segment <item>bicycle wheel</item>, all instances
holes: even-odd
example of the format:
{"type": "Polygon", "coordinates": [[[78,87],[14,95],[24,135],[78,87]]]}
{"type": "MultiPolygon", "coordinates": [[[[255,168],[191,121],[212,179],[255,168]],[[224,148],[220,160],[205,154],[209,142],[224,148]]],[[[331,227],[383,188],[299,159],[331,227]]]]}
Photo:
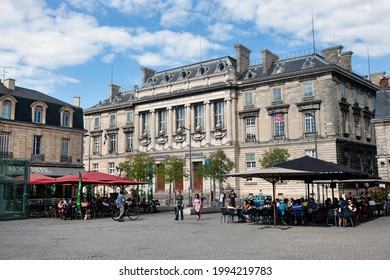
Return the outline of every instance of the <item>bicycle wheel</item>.
{"type": "Polygon", "coordinates": [[[114,221],[118,221],[118,219],[120,212],[118,208],[115,208],[111,210],[111,216],[114,221]]]}
{"type": "Polygon", "coordinates": [[[138,218],[140,214],[140,209],[137,207],[133,207],[131,208],[126,212],[128,213],[126,213],[129,218],[129,219],[134,220],[138,219],[138,218]]]}

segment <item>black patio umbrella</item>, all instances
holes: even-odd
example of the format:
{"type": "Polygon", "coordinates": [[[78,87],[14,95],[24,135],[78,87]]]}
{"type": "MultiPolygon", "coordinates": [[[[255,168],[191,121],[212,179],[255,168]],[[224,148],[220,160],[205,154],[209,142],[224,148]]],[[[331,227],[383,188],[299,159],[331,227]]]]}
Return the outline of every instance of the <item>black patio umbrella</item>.
{"type": "Polygon", "coordinates": [[[256,169],[243,172],[225,174],[228,176],[234,177],[249,178],[261,178],[271,183],[273,187],[273,207],[274,223],[274,227],[276,227],[276,184],[278,181],[289,180],[302,180],[306,182],[308,178],[311,178],[311,176],[318,175],[314,172],[298,170],[284,168],[274,167],[270,168],[260,169],[256,169]]]}
{"type": "MultiPolygon", "coordinates": [[[[307,179],[306,183],[312,182],[315,180],[328,180],[332,182],[339,180],[354,179],[378,179],[380,178],[370,174],[357,169],[342,165],[307,156],[299,158],[275,165],[277,167],[287,168],[292,169],[304,171],[309,171],[314,172],[317,174],[310,176],[307,179]]],[[[333,197],[333,191],[332,194],[333,197]]]]}

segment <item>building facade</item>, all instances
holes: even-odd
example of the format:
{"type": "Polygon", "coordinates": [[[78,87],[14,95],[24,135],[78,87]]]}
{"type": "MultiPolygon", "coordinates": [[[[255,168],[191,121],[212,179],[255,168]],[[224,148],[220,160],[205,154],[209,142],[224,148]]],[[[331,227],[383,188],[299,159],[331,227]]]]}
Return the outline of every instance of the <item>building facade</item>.
{"type": "Polygon", "coordinates": [[[383,77],[380,82],[380,89],[377,93],[377,100],[378,104],[376,113],[375,118],[373,121],[375,128],[376,133],[377,153],[378,175],[385,181],[390,182],[390,141],[389,137],[390,133],[390,89],[387,77],[383,77]]]}
{"type": "MultiPolygon", "coordinates": [[[[262,64],[251,64],[250,50],[239,44],[235,44],[236,58],[228,56],[157,72],[148,68],[142,67],[142,85],[121,93],[119,86],[111,85],[109,98],[84,111],[88,133],[85,140],[84,162],[93,170],[116,173],[119,162],[125,161],[128,153],[146,152],[155,157],[157,166],[164,157],[177,155],[187,159],[187,168],[195,173],[208,155],[217,149],[222,149],[235,164],[234,173],[260,167],[259,161],[266,150],[276,146],[288,149],[292,159],[307,155],[357,168],[369,172],[376,173],[376,152],[374,130],[370,121],[374,117],[377,86],[366,78],[352,72],[351,58],[353,52],[342,52],[343,46],[331,47],[320,52],[310,52],[287,58],[281,58],[268,50],[262,50],[262,64]],[[191,144],[191,166],[188,158],[191,144]]],[[[241,197],[252,193],[271,193],[271,186],[259,179],[247,180],[230,177],[223,187],[227,190],[234,188],[241,197]]],[[[306,196],[304,184],[299,182],[290,182],[283,185],[279,196],[306,196]]],[[[192,184],[195,192],[210,193],[211,182],[194,176],[192,184]]],[[[155,175],[154,189],[155,195],[165,195],[168,186],[155,175]]],[[[187,193],[190,185],[187,178],[183,184],[175,187],[187,193]]]]}
{"type": "Polygon", "coordinates": [[[70,174],[76,174],[80,171],[84,171],[82,159],[83,153],[83,136],[85,132],[83,120],[83,111],[80,107],[80,98],[75,98],[75,105],[71,105],[37,91],[16,86],[14,79],[6,79],[4,83],[0,83],[0,156],[4,158],[27,159],[30,163],[30,172],[55,177],[70,174]]]}

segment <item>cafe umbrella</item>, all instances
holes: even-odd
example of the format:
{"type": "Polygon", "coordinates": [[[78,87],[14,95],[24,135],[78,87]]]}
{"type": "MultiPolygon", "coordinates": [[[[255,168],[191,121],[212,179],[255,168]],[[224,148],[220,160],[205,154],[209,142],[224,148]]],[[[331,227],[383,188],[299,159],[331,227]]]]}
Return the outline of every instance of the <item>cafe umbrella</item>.
{"type": "Polygon", "coordinates": [[[226,174],[226,176],[234,177],[249,178],[261,178],[271,183],[273,188],[273,213],[274,227],[276,227],[276,183],[280,181],[289,180],[301,180],[305,181],[312,176],[318,173],[307,171],[298,170],[276,167],[270,167],[272,168],[256,169],[252,170],[243,172],[226,174]]]}

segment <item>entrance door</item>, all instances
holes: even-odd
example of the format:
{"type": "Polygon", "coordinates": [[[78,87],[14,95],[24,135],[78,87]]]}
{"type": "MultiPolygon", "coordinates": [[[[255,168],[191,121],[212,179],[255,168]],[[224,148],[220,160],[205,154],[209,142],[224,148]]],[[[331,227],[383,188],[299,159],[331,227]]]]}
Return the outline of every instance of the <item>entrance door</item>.
{"type": "MultiPolygon", "coordinates": [[[[163,173],[157,171],[156,177],[157,192],[165,192],[165,178],[163,173]]],[[[157,164],[157,170],[159,166],[157,164]]]]}
{"type": "Polygon", "coordinates": [[[197,173],[202,164],[202,162],[193,162],[193,189],[194,193],[196,193],[202,191],[203,191],[203,177],[198,177],[198,175],[197,173]]]}
{"type": "Polygon", "coordinates": [[[183,184],[184,180],[183,175],[183,171],[181,170],[179,171],[178,171],[181,175],[182,180],[180,181],[182,182],[176,181],[174,183],[174,192],[176,192],[180,190],[182,193],[183,191],[183,184]]]}

